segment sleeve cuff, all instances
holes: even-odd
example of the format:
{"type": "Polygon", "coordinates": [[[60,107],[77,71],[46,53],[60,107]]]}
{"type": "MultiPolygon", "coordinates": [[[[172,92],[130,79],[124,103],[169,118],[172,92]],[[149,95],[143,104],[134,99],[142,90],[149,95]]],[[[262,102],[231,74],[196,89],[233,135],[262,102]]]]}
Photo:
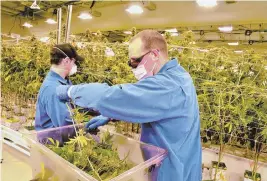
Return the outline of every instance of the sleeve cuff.
{"type": "Polygon", "coordinates": [[[70,96],[69,98],[67,91],[68,93],[68,89],[72,86],[66,85],[61,85],[57,87],[56,92],[56,93],[60,100],[67,101],[71,100],[70,99],[70,96]]]}
{"type": "Polygon", "coordinates": [[[71,98],[71,91],[73,87],[74,86],[70,86],[67,92],[68,97],[71,98]]]}

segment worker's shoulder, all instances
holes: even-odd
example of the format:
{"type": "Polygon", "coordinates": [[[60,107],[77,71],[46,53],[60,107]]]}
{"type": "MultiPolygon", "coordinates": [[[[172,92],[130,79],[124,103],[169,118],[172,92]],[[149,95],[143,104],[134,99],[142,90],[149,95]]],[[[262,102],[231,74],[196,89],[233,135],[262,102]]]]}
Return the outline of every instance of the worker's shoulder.
{"type": "Polygon", "coordinates": [[[181,71],[180,68],[175,68],[177,69],[166,70],[168,71],[162,72],[160,73],[155,76],[154,76],[156,81],[159,82],[163,83],[161,84],[172,86],[170,85],[181,86],[185,85],[185,83],[192,83],[193,86],[193,84],[192,79],[189,73],[183,69],[181,71]]]}
{"type": "Polygon", "coordinates": [[[50,81],[46,81],[45,83],[44,81],[41,87],[39,92],[40,96],[52,96],[56,94],[56,89],[58,85],[59,84],[53,83],[50,81]]]}

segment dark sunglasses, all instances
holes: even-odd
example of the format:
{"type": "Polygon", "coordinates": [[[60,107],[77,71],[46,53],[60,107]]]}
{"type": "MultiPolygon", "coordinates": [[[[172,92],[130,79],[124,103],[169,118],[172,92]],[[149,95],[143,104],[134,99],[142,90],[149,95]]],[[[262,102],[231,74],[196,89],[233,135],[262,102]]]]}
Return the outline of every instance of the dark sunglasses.
{"type": "Polygon", "coordinates": [[[129,62],[128,60],[128,65],[133,68],[136,68],[140,62],[141,62],[144,57],[145,56],[151,52],[151,51],[148,52],[138,58],[130,58],[129,62]],[[134,61],[131,61],[132,60],[134,61]]]}

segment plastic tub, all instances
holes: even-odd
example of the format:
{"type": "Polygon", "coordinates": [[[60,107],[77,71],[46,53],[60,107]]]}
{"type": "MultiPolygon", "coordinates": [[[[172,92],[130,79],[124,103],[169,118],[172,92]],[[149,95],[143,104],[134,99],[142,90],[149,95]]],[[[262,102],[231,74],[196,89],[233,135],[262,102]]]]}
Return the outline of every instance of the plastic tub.
{"type": "MultiPolygon", "coordinates": [[[[61,145],[74,135],[75,135],[74,126],[64,126],[66,127],[60,127],[32,133],[26,136],[30,148],[31,162],[33,170],[33,178],[48,177],[47,179],[65,181],[71,180],[72,181],[90,181],[101,180],[93,177],[61,157],[44,145],[50,142],[48,138],[51,138],[58,141],[61,145]]],[[[112,146],[118,154],[120,161],[125,159],[125,163],[133,165],[130,169],[109,180],[116,181],[145,181],[156,180],[158,167],[166,156],[167,152],[163,149],[137,141],[129,138],[117,133],[109,131],[112,136],[112,146]]],[[[100,131],[96,135],[88,133],[85,137],[93,138],[93,141],[100,142],[99,137],[109,130],[100,127],[100,131]]],[[[77,131],[85,129],[84,128],[83,124],[75,126],[77,131]]]]}

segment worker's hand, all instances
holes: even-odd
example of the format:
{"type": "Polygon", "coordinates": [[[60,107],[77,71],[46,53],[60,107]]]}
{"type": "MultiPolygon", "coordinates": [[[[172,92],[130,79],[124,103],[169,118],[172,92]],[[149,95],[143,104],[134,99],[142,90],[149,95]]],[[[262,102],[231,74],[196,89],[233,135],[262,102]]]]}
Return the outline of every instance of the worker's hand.
{"type": "Polygon", "coordinates": [[[61,85],[56,88],[56,93],[59,99],[63,101],[68,101],[70,99],[68,95],[68,90],[70,87],[70,85],[61,85]]]}
{"type": "Polygon", "coordinates": [[[90,120],[90,121],[85,124],[85,127],[89,130],[95,129],[96,128],[100,126],[102,126],[108,123],[110,119],[101,115],[96,117],[95,117],[90,120]]]}

